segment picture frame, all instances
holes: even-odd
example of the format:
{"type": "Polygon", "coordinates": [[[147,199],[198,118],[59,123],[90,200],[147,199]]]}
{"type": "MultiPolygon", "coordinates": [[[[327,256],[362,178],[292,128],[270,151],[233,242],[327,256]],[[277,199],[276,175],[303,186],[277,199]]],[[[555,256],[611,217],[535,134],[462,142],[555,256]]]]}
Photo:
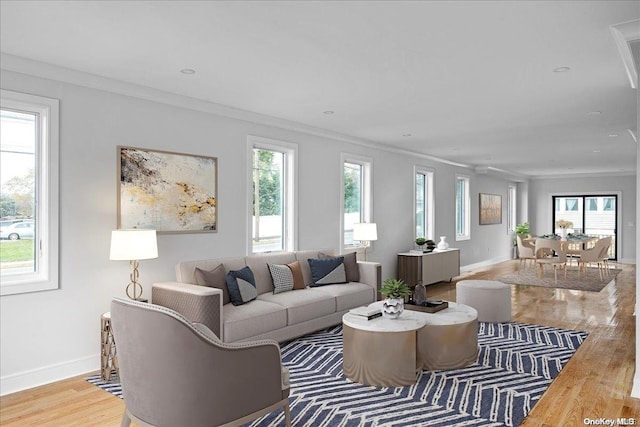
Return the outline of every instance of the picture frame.
{"type": "Polygon", "coordinates": [[[479,193],[479,225],[485,225],[502,224],[502,196],[495,194],[479,193]]]}
{"type": "Polygon", "coordinates": [[[153,229],[160,234],[191,233],[209,233],[218,231],[218,214],[217,186],[218,158],[214,157],[126,146],[117,146],[118,173],[117,186],[117,228],[132,228],[153,229]]]}

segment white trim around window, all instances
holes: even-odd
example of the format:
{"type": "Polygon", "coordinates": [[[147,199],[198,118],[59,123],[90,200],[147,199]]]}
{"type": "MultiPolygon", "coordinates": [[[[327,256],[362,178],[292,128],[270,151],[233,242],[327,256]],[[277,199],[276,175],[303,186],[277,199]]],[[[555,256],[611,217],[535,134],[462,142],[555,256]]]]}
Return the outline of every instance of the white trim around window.
{"type": "Polygon", "coordinates": [[[344,176],[345,164],[352,164],[361,166],[361,180],[360,184],[361,188],[360,201],[361,211],[360,209],[359,222],[373,222],[372,180],[373,158],[346,153],[341,153],[340,158],[340,247],[342,252],[357,249],[362,246],[358,243],[352,243],[344,242],[349,231],[345,229],[345,183],[344,176]]]}
{"type": "Polygon", "coordinates": [[[35,198],[34,221],[35,225],[34,246],[34,267],[24,272],[0,274],[0,295],[7,295],[57,289],[59,288],[59,125],[59,100],[5,90],[0,90],[0,109],[32,114],[36,117],[35,148],[35,177],[34,186],[35,198]]]}
{"type": "Polygon", "coordinates": [[[433,169],[415,165],[414,168],[413,182],[414,194],[413,202],[414,200],[413,218],[415,237],[423,237],[432,240],[434,235],[435,226],[434,221],[435,200],[434,195],[434,179],[435,173],[433,169]],[[424,186],[421,188],[418,187],[419,176],[423,177],[424,186]],[[421,196],[424,204],[420,207],[418,191],[421,191],[420,198],[421,196]],[[426,224],[425,230],[419,230],[420,224],[426,224]]]}
{"type": "Polygon", "coordinates": [[[248,175],[247,204],[248,209],[247,214],[247,254],[254,254],[253,241],[253,214],[252,210],[253,202],[253,148],[268,150],[284,154],[282,193],[283,191],[282,245],[272,251],[293,251],[297,249],[297,231],[298,223],[297,218],[298,214],[297,199],[297,178],[298,144],[287,142],[256,136],[251,135],[247,136],[247,171],[248,175]]]}
{"type": "Polygon", "coordinates": [[[517,188],[516,184],[508,184],[508,207],[507,216],[508,223],[507,232],[510,234],[514,233],[515,231],[517,220],[517,188]]]}
{"type": "Polygon", "coordinates": [[[457,174],[455,180],[455,210],[456,214],[455,219],[455,241],[469,240],[471,238],[470,233],[470,218],[471,214],[470,189],[470,177],[465,175],[461,175],[457,174]]]}

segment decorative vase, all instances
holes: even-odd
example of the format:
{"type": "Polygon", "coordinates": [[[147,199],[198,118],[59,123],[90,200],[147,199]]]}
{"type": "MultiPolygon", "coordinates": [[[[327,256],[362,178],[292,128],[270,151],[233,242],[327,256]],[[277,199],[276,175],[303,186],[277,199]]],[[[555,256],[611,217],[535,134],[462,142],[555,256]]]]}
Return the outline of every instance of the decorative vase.
{"type": "Polygon", "coordinates": [[[449,248],[449,245],[446,240],[446,236],[440,236],[440,242],[437,244],[437,248],[440,250],[445,250],[449,248]]]}
{"type": "Polygon", "coordinates": [[[404,298],[386,298],[383,302],[382,311],[383,317],[391,319],[398,319],[404,310],[404,298]]]}
{"type": "Polygon", "coordinates": [[[567,229],[565,228],[560,228],[560,231],[561,241],[566,241],[567,235],[567,229]]]}
{"type": "Polygon", "coordinates": [[[416,305],[421,305],[427,300],[426,293],[426,287],[421,281],[415,286],[414,291],[414,301],[416,305]]]}

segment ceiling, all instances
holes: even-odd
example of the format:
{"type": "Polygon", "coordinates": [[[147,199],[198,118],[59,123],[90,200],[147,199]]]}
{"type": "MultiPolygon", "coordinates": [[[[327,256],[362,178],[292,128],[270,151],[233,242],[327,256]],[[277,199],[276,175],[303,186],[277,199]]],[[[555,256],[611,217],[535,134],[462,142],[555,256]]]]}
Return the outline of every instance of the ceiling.
{"type": "Polygon", "coordinates": [[[639,1],[355,1],[351,2],[193,1],[0,1],[0,50],[4,53],[311,126],[347,136],[355,140],[385,145],[475,167],[479,171],[505,171],[521,177],[636,173],[636,146],[632,133],[637,134],[636,91],[632,87],[609,26],[640,18],[639,1]],[[558,67],[570,67],[566,72],[554,72],[558,67]],[[195,70],[194,74],[182,74],[183,69],[195,70]]]}

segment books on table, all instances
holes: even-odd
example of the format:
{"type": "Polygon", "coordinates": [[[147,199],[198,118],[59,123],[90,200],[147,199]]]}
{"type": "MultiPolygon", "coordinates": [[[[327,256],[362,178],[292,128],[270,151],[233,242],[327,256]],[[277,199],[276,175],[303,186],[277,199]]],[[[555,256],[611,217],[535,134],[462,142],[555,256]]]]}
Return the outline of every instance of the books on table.
{"type": "Polygon", "coordinates": [[[358,316],[363,317],[369,320],[382,316],[381,308],[377,307],[373,307],[363,306],[362,307],[358,307],[350,310],[350,314],[358,316]]]}

